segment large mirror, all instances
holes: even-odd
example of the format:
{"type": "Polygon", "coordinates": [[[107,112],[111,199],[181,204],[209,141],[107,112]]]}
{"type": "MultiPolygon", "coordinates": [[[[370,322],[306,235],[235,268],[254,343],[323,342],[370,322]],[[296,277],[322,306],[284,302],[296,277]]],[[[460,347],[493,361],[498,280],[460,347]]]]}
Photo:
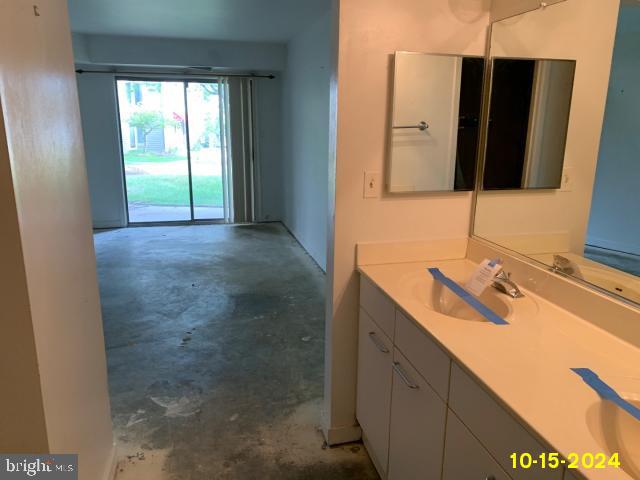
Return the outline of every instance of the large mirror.
{"type": "Polygon", "coordinates": [[[492,23],[490,54],[493,83],[489,109],[482,181],[476,198],[474,235],[526,256],[560,274],[568,275],[640,305],[640,213],[640,136],[637,131],[640,112],[640,2],[588,0],[567,0],[541,9],[492,23]],[[535,93],[540,89],[547,92],[546,101],[535,93]]]}
{"type": "Polygon", "coordinates": [[[484,59],[480,57],[469,57],[408,52],[397,52],[395,56],[393,106],[389,137],[389,157],[387,177],[388,191],[392,193],[443,191],[465,191],[474,189],[483,83],[484,59]]]}

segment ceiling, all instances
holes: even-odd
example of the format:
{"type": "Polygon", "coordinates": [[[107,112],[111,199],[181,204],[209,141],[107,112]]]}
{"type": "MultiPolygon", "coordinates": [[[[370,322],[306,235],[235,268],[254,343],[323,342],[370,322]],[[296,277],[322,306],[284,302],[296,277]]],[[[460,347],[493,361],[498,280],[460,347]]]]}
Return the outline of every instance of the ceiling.
{"type": "Polygon", "coordinates": [[[330,0],[113,0],[68,0],[72,31],[78,33],[122,35],[174,38],[265,42],[286,42],[330,8],[330,0]]]}

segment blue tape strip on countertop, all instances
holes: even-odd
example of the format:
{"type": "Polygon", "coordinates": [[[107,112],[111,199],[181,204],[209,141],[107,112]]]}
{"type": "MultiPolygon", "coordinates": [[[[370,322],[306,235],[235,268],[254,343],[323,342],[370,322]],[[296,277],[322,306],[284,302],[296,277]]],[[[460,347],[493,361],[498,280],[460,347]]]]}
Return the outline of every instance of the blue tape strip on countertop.
{"type": "Polygon", "coordinates": [[[582,378],[586,384],[590,386],[594,390],[604,399],[611,401],[627,412],[638,420],[640,420],[640,408],[638,408],[622,398],[616,391],[602,380],[599,377],[595,372],[587,368],[572,368],[571,370],[582,378]]]}
{"type": "Polygon", "coordinates": [[[447,277],[437,268],[429,268],[428,270],[437,282],[438,281],[448,288],[488,320],[497,325],[508,325],[509,323],[483,304],[474,296],[459,285],[454,281],[447,277]]]}

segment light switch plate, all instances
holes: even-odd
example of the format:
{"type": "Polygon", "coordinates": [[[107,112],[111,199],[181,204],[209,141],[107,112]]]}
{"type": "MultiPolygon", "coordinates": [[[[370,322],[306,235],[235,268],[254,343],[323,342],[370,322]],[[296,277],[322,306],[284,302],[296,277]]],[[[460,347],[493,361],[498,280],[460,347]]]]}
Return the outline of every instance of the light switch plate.
{"type": "Polygon", "coordinates": [[[363,188],[364,194],[364,198],[378,198],[380,194],[380,190],[381,174],[378,172],[364,172],[364,184],[363,188]]]}

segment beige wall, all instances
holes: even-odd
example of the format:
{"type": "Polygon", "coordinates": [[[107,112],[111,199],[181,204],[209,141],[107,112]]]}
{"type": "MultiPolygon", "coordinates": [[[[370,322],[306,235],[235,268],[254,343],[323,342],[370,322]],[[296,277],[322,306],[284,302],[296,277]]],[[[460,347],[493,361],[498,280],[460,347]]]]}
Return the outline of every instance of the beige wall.
{"type": "Polygon", "coordinates": [[[0,122],[0,264],[2,268],[0,279],[0,382],[3,387],[0,401],[0,452],[12,453],[27,452],[46,452],[48,448],[44,415],[33,331],[29,309],[29,303],[20,237],[9,159],[9,154],[5,140],[4,122],[0,122]]]}
{"type": "Polygon", "coordinates": [[[468,234],[471,197],[469,193],[428,194],[396,196],[385,195],[376,199],[363,199],[363,175],[365,171],[384,172],[387,131],[390,112],[392,57],[394,52],[400,50],[433,53],[467,54],[480,55],[484,53],[486,29],[488,22],[488,3],[476,0],[344,0],[339,3],[339,28],[337,75],[337,136],[335,165],[330,165],[330,190],[335,179],[335,192],[330,193],[330,217],[328,259],[328,307],[324,428],[330,442],[345,441],[356,435],[354,414],[356,374],[358,278],[355,268],[355,246],[358,241],[414,240],[454,237],[465,238],[468,234]]]}
{"type": "Polygon", "coordinates": [[[609,79],[619,4],[617,0],[567,0],[556,5],[534,11],[493,24],[491,56],[508,57],[572,59],[577,61],[565,156],[565,171],[571,178],[571,190],[481,192],[478,197],[474,233],[524,253],[571,252],[582,255],[585,241],[609,79]]]}
{"type": "MultiPolygon", "coordinates": [[[[14,265],[13,290],[16,294],[3,298],[3,311],[9,312],[16,322],[30,322],[30,327],[22,326],[22,335],[32,335],[24,340],[26,347],[33,341],[36,350],[38,371],[34,371],[33,347],[23,353],[27,358],[25,373],[30,384],[39,377],[41,399],[36,399],[37,389],[31,384],[29,397],[19,407],[29,409],[31,403],[41,403],[46,425],[46,442],[51,453],[80,453],[80,478],[84,480],[102,480],[110,470],[113,447],[106,376],[106,366],[85,167],[66,1],[52,0],[39,3],[39,16],[35,16],[32,4],[13,0],[0,0],[0,91],[6,135],[0,136],[0,151],[7,151],[16,206],[3,204],[3,226],[15,252],[21,247],[25,272],[20,274],[20,265],[14,265]],[[25,286],[28,293],[28,305],[24,292],[25,286]]],[[[21,415],[25,412],[18,407],[11,413],[2,407],[2,415],[21,415]]],[[[34,436],[41,437],[44,429],[41,424],[34,436]]],[[[7,158],[0,156],[6,170],[7,158]]],[[[10,195],[6,185],[1,194],[10,195]]],[[[14,387],[3,385],[3,390],[14,387]]],[[[41,439],[37,445],[45,446],[41,439]]],[[[12,363],[18,365],[18,357],[12,363]]]]}
{"type": "Polygon", "coordinates": [[[526,12],[540,8],[542,3],[546,3],[548,5],[561,2],[566,0],[491,0],[491,21],[493,22],[526,12]]]}

